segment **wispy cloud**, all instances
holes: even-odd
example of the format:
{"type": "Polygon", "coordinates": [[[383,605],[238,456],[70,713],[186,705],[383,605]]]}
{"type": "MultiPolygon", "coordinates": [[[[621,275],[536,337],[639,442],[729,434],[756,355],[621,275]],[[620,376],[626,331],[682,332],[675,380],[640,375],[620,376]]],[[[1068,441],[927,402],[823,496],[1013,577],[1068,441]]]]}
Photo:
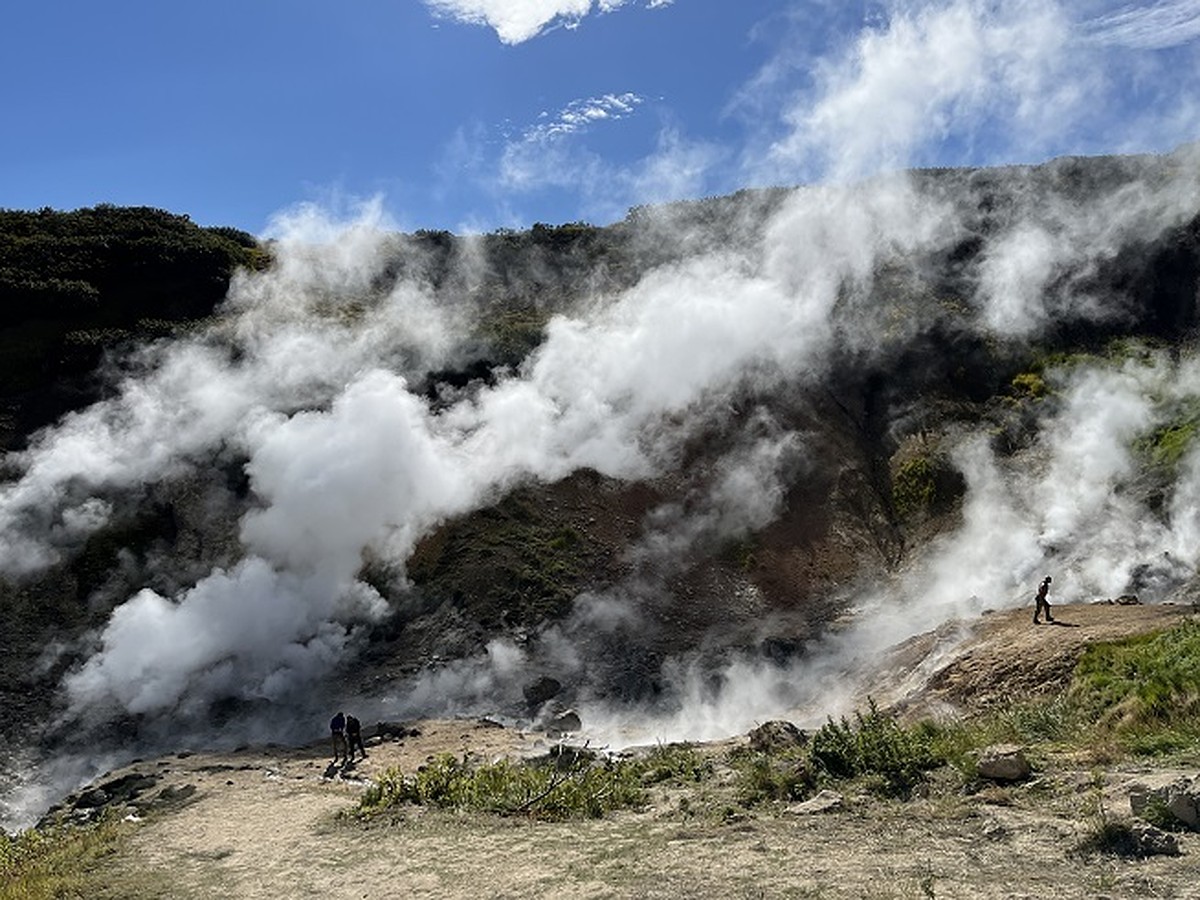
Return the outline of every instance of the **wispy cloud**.
{"type": "MultiPolygon", "coordinates": [[[[576,27],[588,14],[611,12],[627,4],[631,0],[425,0],[427,6],[434,12],[463,22],[493,28],[503,43],[518,44],[533,38],[553,27],[576,27]]],[[[674,0],[646,0],[645,7],[651,9],[669,6],[674,0]]]]}
{"type": "Polygon", "coordinates": [[[540,115],[540,121],[523,133],[522,140],[528,142],[543,142],[579,133],[600,122],[621,119],[633,113],[637,107],[644,102],[644,98],[632,92],[619,94],[607,94],[600,97],[574,100],[555,115],[545,112],[540,115]]]}
{"type": "Polygon", "coordinates": [[[1150,5],[1126,5],[1119,10],[1097,18],[1087,24],[1092,38],[1100,43],[1118,45],[1139,49],[1163,49],[1189,43],[1200,38],[1200,3],[1195,0],[1162,0],[1150,5]]]}
{"type": "Polygon", "coordinates": [[[729,154],[715,143],[689,138],[676,128],[666,126],[659,131],[654,145],[643,155],[622,163],[609,161],[573,137],[601,118],[618,118],[626,112],[607,113],[597,105],[575,108],[569,120],[562,116],[549,123],[538,125],[504,148],[491,181],[494,192],[501,195],[530,194],[547,189],[569,189],[578,195],[581,215],[601,222],[621,217],[630,206],[695,197],[705,193],[716,168],[729,154]]]}

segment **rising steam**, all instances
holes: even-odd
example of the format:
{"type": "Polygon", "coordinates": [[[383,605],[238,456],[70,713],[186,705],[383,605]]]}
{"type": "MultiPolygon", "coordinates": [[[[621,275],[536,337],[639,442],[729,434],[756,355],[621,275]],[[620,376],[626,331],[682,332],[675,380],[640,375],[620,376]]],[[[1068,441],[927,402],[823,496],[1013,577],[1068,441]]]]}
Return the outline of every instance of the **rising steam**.
{"type": "MultiPolygon", "coordinates": [[[[909,163],[922,145],[965,122],[973,135],[999,120],[1041,132],[1048,128],[1042,97],[1056,110],[1078,110],[1088,54],[1058,3],[1023,2],[1006,6],[965,2],[909,5],[822,69],[818,96],[784,114],[793,130],[760,161],[762,170],[821,171],[831,181],[791,193],[755,239],[677,256],[621,290],[602,291],[551,319],[541,346],[518,367],[471,391],[432,399],[421,382],[426,373],[470,360],[475,311],[463,300],[484,269],[474,246],[464,241],[447,279],[437,287],[421,275],[420,249],[397,236],[376,205],[343,222],[306,207],[276,221],[273,269],[236,278],[218,321],[202,334],[143,348],[107,400],[68,416],[8,461],[19,477],[0,485],[0,573],[19,578],[56,564],[152,486],[215,466],[243,466],[252,505],[240,518],[237,558],[172,592],[146,588],[120,602],[65,685],[68,719],[99,723],[128,713],[199,730],[213,702],[230,697],[303,710],[307,696],[391,610],[376,589],[361,579],[365,559],[383,561],[400,575],[421,538],[449,519],[487,506],[524,481],[557,481],[584,467],[621,480],[670,472],[687,441],[728,413],[739,393],[815,389],[847,355],[867,366],[896,339],[880,303],[880,272],[919,276],[920,262],[978,238],[985,248],[965,278],[963,331],[990,341],[1030,341],[1059,321],[1105,322],[1124,315],[1123,299],[1100,294],[1092,276],[1132,243],[1147,243],[1194,218],[1200,208],[1200,165],[1192,149],[1158,165],[1143,161],[1097,190],[1072,190],[1031,169],[1008,172],[1006,209],[981,233],[979,191],[968,172],[939,183],[878,169],[909,163]],[[940,54],[901,85],[895,80],[931,47],[940,54]],[[398,258],[408,265],[383,297],[375,290],[398,258]]],[[[1063,600],[1113,596],[1137,584],[1154,600],[1194,575],[1200,546],[1200,454],[1184,458],[1155,515],[1136,500],[1134,446],[1200,394],[1200,361],[1145,353],[1118,365],[1064,367],[1049,374],[1060,400],[1043,404],[1025,457],[1000,459],[978,436],[962,435],[952,454],[967,483],[961,526],[889,583],[856,588],[854,621],[789,668],[742,655],[714,665],[701,654],[670,659],[662,675],[669,701],[638,723],[661,737],[714,737],[791,708],[821,717],[853,699],[845,673],[886,645],[954,618],[1023,602],[1029,585],[1051,568],[1063,600]]],[[[577,600],[572,614],[526,647],[495,640],[479,659],[459,660],[371,700],[382,715],[489,709],[516,698],[530,670],[588,672],[594,640],[637,630],[688,549],[760,529],[778,513],[788,485],[809,472],[809,440],[761,411],[739,423],[740,434],[691,503],[657,508],[645,523],[625,581],[577,600]]],[[[559,16],[583,16],[592,3],[529,4],[500,21],[487,4],[437,2],[444,11],[491,23],[516,42],[559,16]]],[[[587,719],[600,731],[629,733],[628,710],[585,697],[587,719]]],[[[1111,18],[1105,34],[1138,40],[1131,20],[1111,18]]],[[[893,327],[916,336],[927,324],[911,318],[893,327]]],[[[1055,129],[1086,119],[1081,112],[1054,120],[1055,129]]]]}

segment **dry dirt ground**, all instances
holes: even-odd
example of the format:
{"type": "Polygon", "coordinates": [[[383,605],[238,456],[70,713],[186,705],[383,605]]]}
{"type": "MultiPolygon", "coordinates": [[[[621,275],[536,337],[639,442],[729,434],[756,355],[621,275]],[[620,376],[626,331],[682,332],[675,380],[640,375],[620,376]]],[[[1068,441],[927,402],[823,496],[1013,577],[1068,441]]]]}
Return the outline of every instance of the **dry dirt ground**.
{"type": "MultiPolygon", "coordinates": [[[[806,815],[787,805],[740,808],[734,802],[730,771],[688,789],[653,787],[649,807],[586,822],[554,823],[407,808],[367,823],[348,814],[371,777],[392,765],[411,771],[435,752],[472,753],[484,759],[546,751],[545,737],[476,721],[412,722],[420,735],[368,741],[369,757],[349,767],[332,767],[327,744],[179,756],[140,762],[101,781],[134,771],[160,779],[144,796],[176,797],[150,813],[129,816],[130,841],[93,873],[93,896],[196,898],[539,897],[1106,898],[1200,898],[1200,834],[1180,834],[1181,856],[1130,860],[1077,854],[1073,849],[1098,822],[1098,803],[1113,817],[1129,816],[1128,785],[1136,780],[1178,774],[1123,765],[1102,769],[1067,760],[1042,760],[1034,778],[1018,786],[989,788],[970,795],[935,783],[926,797],[900,803],[848,793],[843,810],[806,815]]],[[[1176,607],[1056,607],[1061,626],[1030,626],[1027,611],[993,613],[974,624],[947,628],[899,647],[890,677],[909,676],[928,663],[928,685],[915,704],[943,708],[1009,693],[1047,689],[1087,642],[1166,627],[1190,612],[1176,607]]],[[[721,759],[734,740],[705,749],[721,759]]]]}

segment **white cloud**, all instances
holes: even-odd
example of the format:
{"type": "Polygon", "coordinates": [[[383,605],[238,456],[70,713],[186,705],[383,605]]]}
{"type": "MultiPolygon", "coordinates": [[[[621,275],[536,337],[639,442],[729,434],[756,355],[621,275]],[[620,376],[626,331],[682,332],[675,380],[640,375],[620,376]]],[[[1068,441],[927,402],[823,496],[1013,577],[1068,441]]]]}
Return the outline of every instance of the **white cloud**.
{"type": "MultiPolygon", "coordinates": [[[[425,0],[426,5],[433,11],[470,24],[482,25],[493,28],[502,42],[508,44],[518,44],[533,38],[553,26],[576,27],[588,14],[612,12],[626,5],[630,0],[425,0]]],[[[646,7],[652,9],[669,6],[674,0],[647,0],[646,7]]]]}
{"type": "Polygon", "coordinates": [[[1086,23],[1084,28],[1096,42],[1149,50],[1162,49],[1189,43],[1200,37],[1200,3],[1195,0],[1162,0],[1153,4],[1127,4],[1117,11],[1100,16],[1086,23]]]}
{"type": "Polygon", "coordinates": [[[535,143],[550,141],[581,132],[597,122],[621,119],[633,113],[638,105],[644,102],[643,98],[631,92],[620,94],[608,94],[598,97],[572,101],[552,118],[549,113],[542,113],[541,118],[550,120],[533,126],[525,131],[521,138],[523,142],[535,143]]]}

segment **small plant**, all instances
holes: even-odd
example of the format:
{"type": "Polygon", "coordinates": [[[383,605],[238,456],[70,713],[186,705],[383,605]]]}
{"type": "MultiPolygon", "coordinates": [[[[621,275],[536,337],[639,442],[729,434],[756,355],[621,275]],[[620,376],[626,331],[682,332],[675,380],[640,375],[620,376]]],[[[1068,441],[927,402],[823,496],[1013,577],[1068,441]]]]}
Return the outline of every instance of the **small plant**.
{"type": "Polygon", "coordinates": [[[1102,777],[1097,774],[1093,776],[1091,810],[1091,827],[1074,849],[1076,854],[1085,855],[1099,854],[1112,856],[1131,857],[1139,855],[1140,851],[1139,844],[1129,822],[1112,820],[1108,815],[1104,805],[1102,789],[1103,785],[1102,777]]]}
{"type": "Polygon", "coordinates": [[[1019,398],[1040,399],[1046,396],[1048,392],[1048,388],[1043,378],[1040,374],[1032,372],[1023,372],[1015,376],[1011,382],[1012,393],[1019,398]]]}

